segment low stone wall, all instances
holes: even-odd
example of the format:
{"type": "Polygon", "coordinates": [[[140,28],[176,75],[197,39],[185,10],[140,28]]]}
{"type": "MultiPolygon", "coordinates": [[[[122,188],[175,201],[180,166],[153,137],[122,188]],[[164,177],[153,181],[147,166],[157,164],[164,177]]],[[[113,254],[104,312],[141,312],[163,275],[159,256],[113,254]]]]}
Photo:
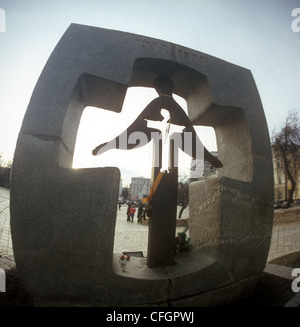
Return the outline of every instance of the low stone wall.
{"type": "Polygon", "coordinates": [[[283,223],[296,222],[296,221],[300,223],[300,206],[295,206],[297,207],[293,207],[286,209],[278,209],[274,210],[274,224],[279,224],[283,223]]]}
{"type": "MultiPolygon", "coordinates": [[[[293,207],[286,209],[278,209],[274,210],[274,224],[279,224],[292,222],[296,222],[296,221],[300,223],[300,206],[296,206],[298,207],[293,207]]],[[[182,218],[176,220],[176,227],[185,227],[190,225],[190,218],[182,218]]],[[[144,219],[146,220],[143,220],[142,225],[148,225],[149,223],[148,219],[144,219]]]]}

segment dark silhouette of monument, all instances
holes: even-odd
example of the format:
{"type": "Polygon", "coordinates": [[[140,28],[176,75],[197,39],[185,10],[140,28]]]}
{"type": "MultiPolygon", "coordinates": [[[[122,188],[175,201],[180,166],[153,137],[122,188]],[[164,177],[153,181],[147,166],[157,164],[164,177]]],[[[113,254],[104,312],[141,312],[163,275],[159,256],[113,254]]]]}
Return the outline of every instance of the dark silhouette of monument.
{"type": "MultiPolygon", "coordinates": [[[[189,118],[179,104],[174,99],[172,96],[173,90],[173,84],[171,80],[163,76],[158,76],[154,82],[154,86],[159,96],[159,97],[155,99],[149,104],[129,127],[123,133],[112,140],[98,146],[93,150],[93,154],[97,155],[100,150],[107,146],[109,143],[114,144],[117,149],[129,150],[135,148],[145,145],[146,144],[134,144],[127,142],[130,135],[136,132],[140,132],[147,136],[148,143],[152,138],[151,133],[159,131],[158,130],[147,126],[147,120],[156,121],[163,121],[163,117],[161,114],[161,109],[165,109],[169,111],[170,115],[170,123],[176,125],[185,127],[181,134],[183,147],[182,151],[185,151],[184,146],[185,142],[184,141],[185,133],[192,132],[192,142],[191,147],[192,151],[186,151],[194,159],[196,159],[196,144],[200,144],[195,141],[198,137],[194,128],[189,118]],[[125,142],[120,142],[120,138],[125,135],[126,138],[125,142]]],[[[218,168],[222,167],[221,162],[214,156],[210,154],[208,150],[204,147],[204,159],[210,163],[215,167],[218,168]]]]}
{"type": "MultiPolygon", "coordinates": [[[[269,133],[258,91],[250,71],[201,52],[168,42],[143,36],[81,25],[72,24],[61,38],[44,68],[31,97],[19,134],[13,162],[10,192],[10,209],[13,250],[18,274],[26,290],[34,297],[36,305],[153,306],[214,306],[227,304],[247,296],[253,291],[267,260],[272,232],[273,210],[273,169],[269,133]],[[161,120],[160,108],[169,110],[172,124],[184,125],[183,138],[194,133],[193,126],[212,126],[216,134],[219,162],[204,152],[204,158],[217,166],[223,163],[216,177],[191,183],[189,200],[191,251],[173,255],[171,240],[174,236],[173,205],[177,190],[177,167],[173,161],[153,194],[153,221],[149,229],[149,262],[144,258],[134,258],[126,274],[119,266],[119,253],[113,253],[120,175],[118,167],[72,169],[76,137],[82,113],[87,105],[121,112],[127,88],[134,86],[155,87],[160,95],[147,106],[131,130],[146,133],[150,138],[145,119],[161,120]],[[187,116],[172,97],[173,92],[186,100],[188,111],[187,116]],[[167,201],[167,205],[160,205],[160,199],[167,201]]],[[[159,165],[153,165],[153,177],[160,173],[159,165]]],[[[160,151],[160,142],[156,142],[155,157],[160,151]]],[[[170,151],[177,151],[175,141],[170,151]]],[[[194,147],[187,152],[194,153],[194,147]]]]}

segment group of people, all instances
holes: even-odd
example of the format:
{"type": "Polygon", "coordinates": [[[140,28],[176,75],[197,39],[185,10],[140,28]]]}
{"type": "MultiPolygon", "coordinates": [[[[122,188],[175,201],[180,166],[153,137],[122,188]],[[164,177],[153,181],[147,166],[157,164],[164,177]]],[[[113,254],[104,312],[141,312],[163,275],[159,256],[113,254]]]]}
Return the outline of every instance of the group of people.
{"type": "MultiPolygon", "coordinates": [[[[146,208],[145,204],[140,204],[138,208],[137,217],[137,221],[138,223],[142,223],[142,219],[146,219],[147,211],[147,206],[146,208]]],[[[134,223],[133,222],[136,211],[135,205],[129,203],[127,209],[126,215],[127,217],[127,221],[134,223]]]]}

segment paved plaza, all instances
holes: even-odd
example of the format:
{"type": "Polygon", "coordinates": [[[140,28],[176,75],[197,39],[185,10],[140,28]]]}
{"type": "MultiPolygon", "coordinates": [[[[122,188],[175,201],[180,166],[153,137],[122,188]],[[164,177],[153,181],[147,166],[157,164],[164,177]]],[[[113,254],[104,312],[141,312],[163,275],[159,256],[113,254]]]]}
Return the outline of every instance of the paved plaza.
{"type": "Polygon", "coordinates": [[[300,222],[292,222],[290,223],[273,225],[271,244],[269,253],[268,260],[269,261],[276,258],[293,252],[300,251],[300,222]]]}
{"type": "MultiPolygon", "coordinates": [[[[127,205],[123,205],[117,214],[117,220],[115,232],[114,251],[115,252],[120,254],[125,251],[135,252],[136,251],[142,251],[144,256],[147,257],[148,233],[148,226],[137,223],[137,218],[135,214],[133,223],[127,221],[126,213],[127,209],[127,205]]],[[[182,218],[188,218],[188,208],[183,211],[182,218]]],[[[176,227],[176,233],[184,230],[184,227],[176,227]]],[[[178,207],[179,212],[180,207],[178,207]]]]}
{"type": "MultiPolygon", "coordinates": [[[[117,220],[115,233],[114,252],[121,253],[124,251],[143,251],[144,256],[147,256],[148,230],[148,226],[138,224],[135,216],[133,223],[127,222],[126,215],[126,205],[122,205],[121,210],[117,210],[117,220]]],[[[273,226],[272,239],[268,259],[268,261],[286,254],[291,253],[296,251],[300,251],[300,224],[295,222],[283,224],[277,224],[273,226]]],[[[13,255],[13,251],[11,238],[10,227],[9,202],[9,190],[4,188],[0,188],[0,256],[13,255]]],[[[188,217],[188,207],[183,214],[183,218],[188,217]]],[[[185,228],[181,227],[177,228],[177,232],[181,231],[185,228]]]]}

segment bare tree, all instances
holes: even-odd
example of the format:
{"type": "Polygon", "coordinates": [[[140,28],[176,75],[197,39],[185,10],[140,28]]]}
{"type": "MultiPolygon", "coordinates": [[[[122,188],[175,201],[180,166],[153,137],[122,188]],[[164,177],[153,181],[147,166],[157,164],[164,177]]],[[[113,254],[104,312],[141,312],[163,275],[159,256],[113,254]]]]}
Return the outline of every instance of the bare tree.
{"type": "Polygon", "coordinates": [[[295,178],[297,171],[300,167],[300,127],[299,120],[297,112],[289,112],[284,125],[279,132],[273,132],[272,139],[272,146],[274,155],[282,159],[284,165],[284,169],[287,177],[291,184],[291,188],[288,193],[287,200],[287,207],[289,207],[293,199],[293,195],[296,187],[296,183],[295,178]]]}
{"type": "Polygon", "coordinates": [[[122,194],[121,195],[124,200],[127,200],[129,197],[129,188],[127,187],[123,187],[122,190],[122,194]]]}

